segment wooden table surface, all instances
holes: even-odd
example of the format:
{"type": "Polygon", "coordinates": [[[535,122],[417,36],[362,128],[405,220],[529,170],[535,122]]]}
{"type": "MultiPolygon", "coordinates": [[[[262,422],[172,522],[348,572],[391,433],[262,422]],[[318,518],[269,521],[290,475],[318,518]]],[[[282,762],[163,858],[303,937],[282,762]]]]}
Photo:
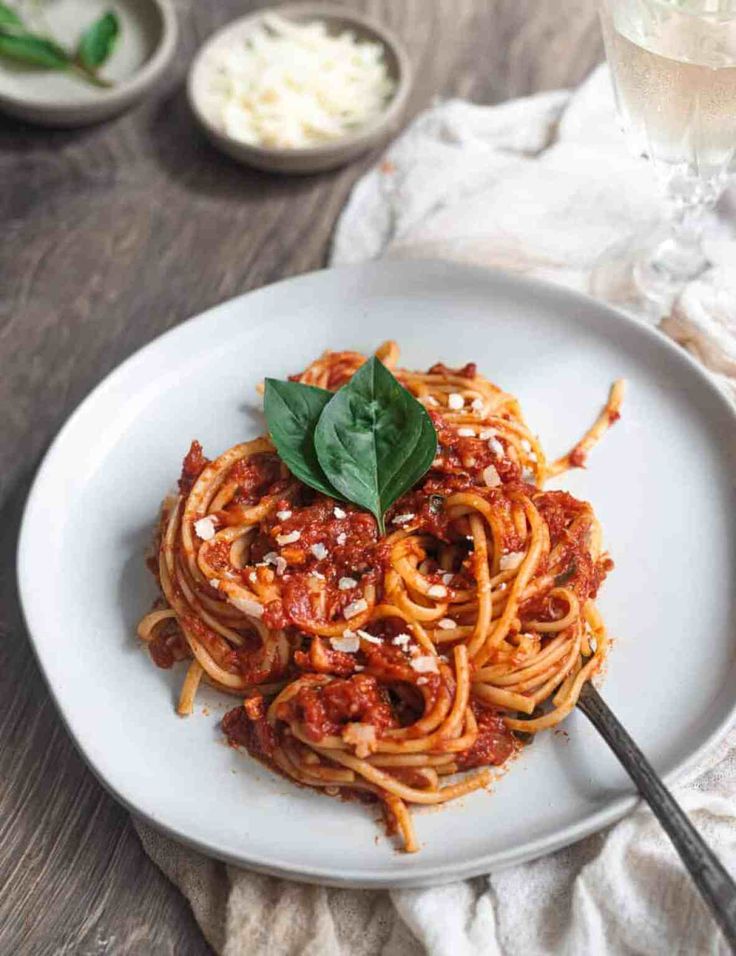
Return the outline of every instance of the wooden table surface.
{"type": "MultiPolygon", "coordinates": [[[[145,856],[127,815],[93,778],[62,727],[30,649],[17,600],[14,558],[22,507],[40,458],[70,411],[103,376],[140,346],[184,319],[245,290],[324,265],[334,223],[354,181],[376,157],[368,157],[339,172],[300,179],[272,177],[239,167],[210,148],[196,129],[185,102],[183,79],[194,48],[217,26],[259,4],[240,0],[177,0],[182,39],[173,69],[147,103],[109,124],[78,131],[47,131],[0,118],[0,408],[0,744],[0,953],[87,956],[130,954],[197,956],[210,953],[184,899],[145,856]]],[[[593,0],[357,0],[347,4],[381,17],[406,40],[417,72],[411,115],[439,93],[490,103],[540,90],[576,84],[603,55],[593,0]]]]}

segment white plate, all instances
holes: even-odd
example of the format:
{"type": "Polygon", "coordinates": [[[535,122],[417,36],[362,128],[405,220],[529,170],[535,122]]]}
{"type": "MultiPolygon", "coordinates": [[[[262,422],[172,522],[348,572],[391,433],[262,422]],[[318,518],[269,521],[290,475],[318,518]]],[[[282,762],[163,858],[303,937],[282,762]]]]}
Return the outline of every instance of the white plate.
{"type": "Polygon", "coordinates": [[[551,455],[568,449],[603,403],[610,380],[623,375],[630,382],[622,419],[592,455],[589,468],[564,478],[566,488],[594,502],[617,566],[603,588],[600,604],[614,637],[604,695],[661,773],[671,776],[696,760],[723,730],[734,710],[736,625],[732,594],[735,574],[736,419],[730,405],[693,361],[658,333],[583,297],[550,286],[484,270],[427,262],[381,262],[294,278],[230,301],[162,336],[122,365],[87,398],[63,429],[41,467],[27,505],[19,549],[19,577],[23,606],[39,660],[67,727],[95,773],[122,803],[163,831],[214,856],[270,872],[321,882],[375,886],[421,885],[473,875],[544,854],[616,820],[635,804],[631,783],[582,715],[572,714],[562,734],[543,734],[493,787],[437,811],[415,814],[422,852],[402,856],[380,832],[371,811],[295,787],[222,743],[217,722],[232,700],[209,694],[188,720],[176,717],[173,705],[183,674],[156,669],[133,635],[136,623],[155,593],[142,559],[161,496],[171,487],[191,438],[199,437],[211,455],[262,430],[253,387],[264,375],[283,376],[300,368],[325,347],[370,350],[387,336],[399,339],[405,365],[422,368],[440,359],[451,365],[477,360],[482,371],[519,396],[526,414],[551,455]]]}

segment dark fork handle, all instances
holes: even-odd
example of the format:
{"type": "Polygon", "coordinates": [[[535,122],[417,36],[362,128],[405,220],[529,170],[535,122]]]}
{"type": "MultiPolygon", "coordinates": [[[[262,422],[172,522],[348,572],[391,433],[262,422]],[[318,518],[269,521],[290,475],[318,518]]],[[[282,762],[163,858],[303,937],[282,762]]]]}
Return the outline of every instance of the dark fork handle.
{"type": "Polygon", "coordinates": [[[577,706],[589,719],[609,745],[666,831],[698,889],[710,908],[733,952],[736,953],[736,884],[690,822],[687,816],[660,779],[641,751],[592,685],[587,683],[583,686],[577,706]]]}

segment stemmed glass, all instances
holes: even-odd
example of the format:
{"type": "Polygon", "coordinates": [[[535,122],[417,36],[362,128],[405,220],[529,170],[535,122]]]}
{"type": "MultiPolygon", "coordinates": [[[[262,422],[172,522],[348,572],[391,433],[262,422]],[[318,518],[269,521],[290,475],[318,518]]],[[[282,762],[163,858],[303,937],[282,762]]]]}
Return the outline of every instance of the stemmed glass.
{"type": "Polygon", "coordinates": [[[709,264],[703,248],[703,228],[726,183],[736,148],[736,0],[599,0],[607,58],[610,66],[618,113],[631,148],[651,161],[668,210],[667,223],[646,235],[636,237],[605,255],[590,280],[593,293],[610,301],[630,297],[631,289],[663,311],[687,282],[701,274],[709,264]]]}

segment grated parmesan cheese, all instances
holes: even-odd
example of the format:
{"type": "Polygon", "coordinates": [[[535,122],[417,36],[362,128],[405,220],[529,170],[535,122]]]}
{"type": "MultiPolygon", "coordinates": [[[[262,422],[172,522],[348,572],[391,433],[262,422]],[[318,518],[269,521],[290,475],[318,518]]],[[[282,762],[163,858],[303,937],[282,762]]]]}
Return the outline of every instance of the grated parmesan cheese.
{"type": "Polygon", "coordinates": [[[286,569],[287,565],[287,561],[275,552],[269,552],[264,556],[263,563],[267,565],[271,565],[275,566],[277,575],[282,575],[286,569]]]}
{"type": "Polygon", "coordinates": [[[336,506],[333,510],[334,517],[341,520],[347,517],[347,512],[341,508],[336,506]]]}
{"type": "Polygon", "coordinates": [[[345,532],[341,532],[336,539],[338,545],[343,546],[346,542],[347,538],[347,534],[345,532]]]}
{"type": "Polygon", "coordinates": [[[292,516],[292,510],[284,510],[276,513],[277,517],[280,521],[284,521],[292,516]]]}
{"type": "Polygon", "coordinates": [[[367,601],[363,598],[361,598],[348,604],[345,608],[343,612],[345,618],[350,619],[357,616],[363,612],[368,608],[367,601]]]}
{"type": "Polygon", "coordinates": [[[362,759],[366,757],[376,749],[376,729],[372,724],[356,723],[348,723],[344,728],[342,732],[342,738],[345,743],[354,747],[355,754],[358,758],[362,759]]]}
{"type": "Polygon", "coordinates": [[[217,519],[211,515],[200,519],[195,522],[193,527],[195,532],[200,539],[204,541],[208,541],[215,537],[217,519]]]}
{"type": "Polygon", "coordinates": [[[394,92],[395,84],[389,75],[382,44],[360,40],[350,31],[331,36],[324,22],[297,23],[271,13],[263,18],[258,27],[246,36],[213,48],[210,62],[212,74],[207,92],[206,108],[212,118],[228,135],[241,142],[273,148],[294,149],[312,146],[341,139],[380,116],[394,92]]]}
{"type": "Polygon", "coordinates": [[[445,585],[449,585],[455,576],[453,572],[447,572],[442,575],[442,580],[445,585]]]}
{"type": "Polygon", "coordinates": [[[461,410],[464,406],[464,400],[462,395],[458,393],[450,393],[448,397],[448,407],[453,410],[461,410]]]}
{"type": "Polygon", "coordinates": [[[350,577],[340,577],[338,584],[338,588],[341,590],[348,590],[353,588],[357,586],[358,582],[354,579],[350,577]]]}
{"type": "Polygon", "coordinates": [[[263,614],[263,608],[261,604],[256,601],[236,595],[227,594],[229,601],[239,610],[245,614],[257,618],[261,618],[263,614]]]}
{"type": "Polygon", "coordinates": [[[475,430],[470,427],[462,427],[457,430],[457,435],[460,437],[475,437],[475,430]]]}
{"type": "Polygon", "coordinates": [[[277,545],[282,546],[297,542],[301,537],[301,531],[294,531],[287,534],[276,536],[277,545]]]}
{"type": "Polygon", "coordinates": [[[435,584],[430,586],[427,591],[427,594],[429,597],[441,599],[447,597],[447,589],[442,585],[435,584]]]}
{"type": "Polygon", "coordinates": [[[371,634],[364,630],[358,629],[357,633],[359,637],[365,640],[369,643],[376,644],[381,644],[383,643],[382,639],[371,634]]]}
{"type": "Polygon", "coordinates": [[[318,560],[322,560],[328,556],[328,550],[323,543],[316,543],[310,546],[310,551],[318,560]]]}
{"type": "Polygon", "coordinates": [[[437,659],[433,656],[427,655],[414,657],[410,662],[412,669],[419,673],[438,673],[437,659]]]}
{"type": "Polygon", "coordinates": [[[360,646],[360,641],[358,635],[351,632],[347,631],[340,637],[330,637],[330,643],[333,649],[346,653],[354,653],[358,651],[360,646]]]}
{"type": "Polygon", "coordinates": [[[487,487],[497,487],[502,483],[498,472],[494,465],[488,465],[483,471],[482,476],[487,487]]]}
{"type": "Polygon", "coordinates": [[[519,567],[525,556],[525,552],[512,552],[507,554],[502,555],[499,562],[499,567],[502,571],[515,569],[519,567]]]}
{"type": "Polygon", "coordinates": [[[494,437],[488,441],[488,445],[491,451],[498,457],[503,457],[505,453],[504,448],[502,444],[498,439],[494,437]]]}
{"type": "Polygon", "coordinates": [[[407,523],[411,521],[415,518],[415,514],[411,513],[399,514],[392,519],[394,524],[402,525],[407,523]]]}

